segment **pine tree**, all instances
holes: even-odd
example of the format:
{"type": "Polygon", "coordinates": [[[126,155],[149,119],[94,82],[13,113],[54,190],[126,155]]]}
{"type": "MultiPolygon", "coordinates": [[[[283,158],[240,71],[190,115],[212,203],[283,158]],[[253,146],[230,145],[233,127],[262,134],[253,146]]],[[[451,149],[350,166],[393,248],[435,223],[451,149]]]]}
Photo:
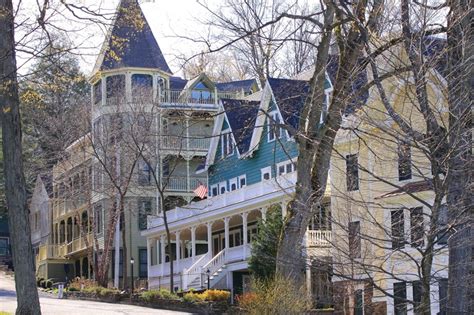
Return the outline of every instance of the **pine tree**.
{"type": "Polygon", "coordinates": [[[281,210],[280,206],[272,206],[267,212],[267,216],[265,221],[260,221],[258,227],[258,232],[256,237],[252,244],[252,254],[249,263],[249,268],[254,277],[260,280],[266,280],[272,278],[276,270],[276,259],[279,241],[283,224],[281,210]]]}

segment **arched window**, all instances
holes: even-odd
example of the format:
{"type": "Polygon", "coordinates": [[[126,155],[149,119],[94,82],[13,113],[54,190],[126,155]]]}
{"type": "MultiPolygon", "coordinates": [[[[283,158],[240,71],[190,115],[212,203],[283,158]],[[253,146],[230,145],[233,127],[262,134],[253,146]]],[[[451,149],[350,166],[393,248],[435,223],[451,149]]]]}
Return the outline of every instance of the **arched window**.
{"type": "Polygon", "coordinates": [[[133,74],[132,77],[132,97],[133,101],[138,103],[147,102],[147,103],[152,101],[153,93],[153,79],[151,75],[141,74],[133,74]]]}

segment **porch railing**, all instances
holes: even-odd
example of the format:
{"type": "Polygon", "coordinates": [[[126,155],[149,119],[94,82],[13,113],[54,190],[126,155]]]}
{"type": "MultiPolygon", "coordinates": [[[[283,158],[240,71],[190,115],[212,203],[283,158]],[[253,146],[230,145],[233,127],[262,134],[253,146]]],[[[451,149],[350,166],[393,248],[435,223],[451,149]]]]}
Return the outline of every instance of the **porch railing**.
{"type": "Polygon", "coordinates": [[[212,105],[217,105],[218,100],[222,98],[237,98],[242,97],[241,93],[228,93],[218,92],[217,94],[213,92],[192,90],[172,90],[167,89],[160,91],[159,98],[161,103],[178,104],[189,104],[212,105]]]}
{"type": "Polygon", "coordinates": [[[331,231],[317,230],[308,230],[307,233],[307,245],[310,247],[326,247],[330,246],[331,242],[331,238],[332,236],[331,231]]]}
{"type": "Polygon", "coordinates": [[[226,260],[226,255],[227,249],[224,248],[224,249],[211,259],[208,263],[203,266],[202,267],[203,272],[209,273],[207,271],[209,270],[209,272],[212,275],[216,272],[225,264],[226,260]]]}
{"type": "Polygon", "coordinates": [[[167,178],[163,178],[163,181],[166,186],[165,190],[169,191],[190,192],[197,188],[201,183],[207,187],[207,178],[203,177],[187,177],[171,176],[167,178]]]}
{"type": "Polygon", "coordinates": [[[163,136],[162,147],[164,149],[183,151],[191,150],[194,151],[207,151],[209,147],[210,143],[210,136],[205,136],[199,137],[199,136],[188,138],[181,136],[163,136]]]}

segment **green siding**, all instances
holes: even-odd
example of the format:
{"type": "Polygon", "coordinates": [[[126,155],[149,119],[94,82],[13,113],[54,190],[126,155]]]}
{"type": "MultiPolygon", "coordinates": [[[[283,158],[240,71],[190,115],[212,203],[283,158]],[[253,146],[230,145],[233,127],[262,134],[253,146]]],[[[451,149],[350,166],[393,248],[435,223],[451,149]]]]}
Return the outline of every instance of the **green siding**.
{"type": "Polygon", "coordinates": [[[294,158],[298,156],[297,146],[295,142],[287,139],[286,136],[277,141],[268,142],[267,133],[267,123],[266,121],[260,142],[259,149],[255,151],[252,157],[245,159],[239,159],[236,152],[232,155],[222,160],[220,141],[217,149],[215,163],[209,168],[209,186],[225,181],[227,181],[227,190],[229,190],[229,185],[228,180],[245,174],[247,179],[247,185],[251,185],[261,181],[261,174],[260,170],[265,167],[272,166],[272,177],[275,177],[276,172],[275,167],[276,164],[294,158]]]}

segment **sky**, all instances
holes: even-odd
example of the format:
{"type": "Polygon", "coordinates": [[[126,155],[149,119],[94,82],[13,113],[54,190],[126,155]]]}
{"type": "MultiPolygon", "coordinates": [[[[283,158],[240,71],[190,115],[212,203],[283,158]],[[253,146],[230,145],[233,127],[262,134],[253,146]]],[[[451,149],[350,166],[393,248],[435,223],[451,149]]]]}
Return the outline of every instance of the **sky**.
{"type": "MultiPolygon", "coordinates": [[[[195,0],[141,0],[142,10],[167,61],[174,72],[180,72],[176,56],[184,53],[188,55],[202,50],[202,46],[178,36],[186,36],[194,38],[206,32],[206,27],[197,19],[205,19],[208,15],[205,9],[195,0]]],[[[81,66],[86,75],[90,75],[98,53],[106,35],[106,27],[95,24],[88,21],[79,23],[74,21],[75,19],[63,9],[50,16],[50,22],[68,31],[67,36],[74,46],[79,48],[75,51],[81,66]]],[[[84,5],[96,12],[111,16],[115,11],[119,0],[70,0],[70,2],[84,5]]],[[[36,5],[36,0],[17,0],[20,9],[17,15],[17,23],[29,20],[32,26],[38,15],[38,9],[36,5]]],[[[26,74],[32,63],[31,56],[20,51],[17,55],[20,74],[26,74]]],[[[206,0],[210,8],[219,6],[222,1],[216,0],[206,0]]],[[[17,31],[17,38],[21,38],[21,31],[17,31]]],[[[54,1],[59,9],[59,0],[54,1]]]]}

